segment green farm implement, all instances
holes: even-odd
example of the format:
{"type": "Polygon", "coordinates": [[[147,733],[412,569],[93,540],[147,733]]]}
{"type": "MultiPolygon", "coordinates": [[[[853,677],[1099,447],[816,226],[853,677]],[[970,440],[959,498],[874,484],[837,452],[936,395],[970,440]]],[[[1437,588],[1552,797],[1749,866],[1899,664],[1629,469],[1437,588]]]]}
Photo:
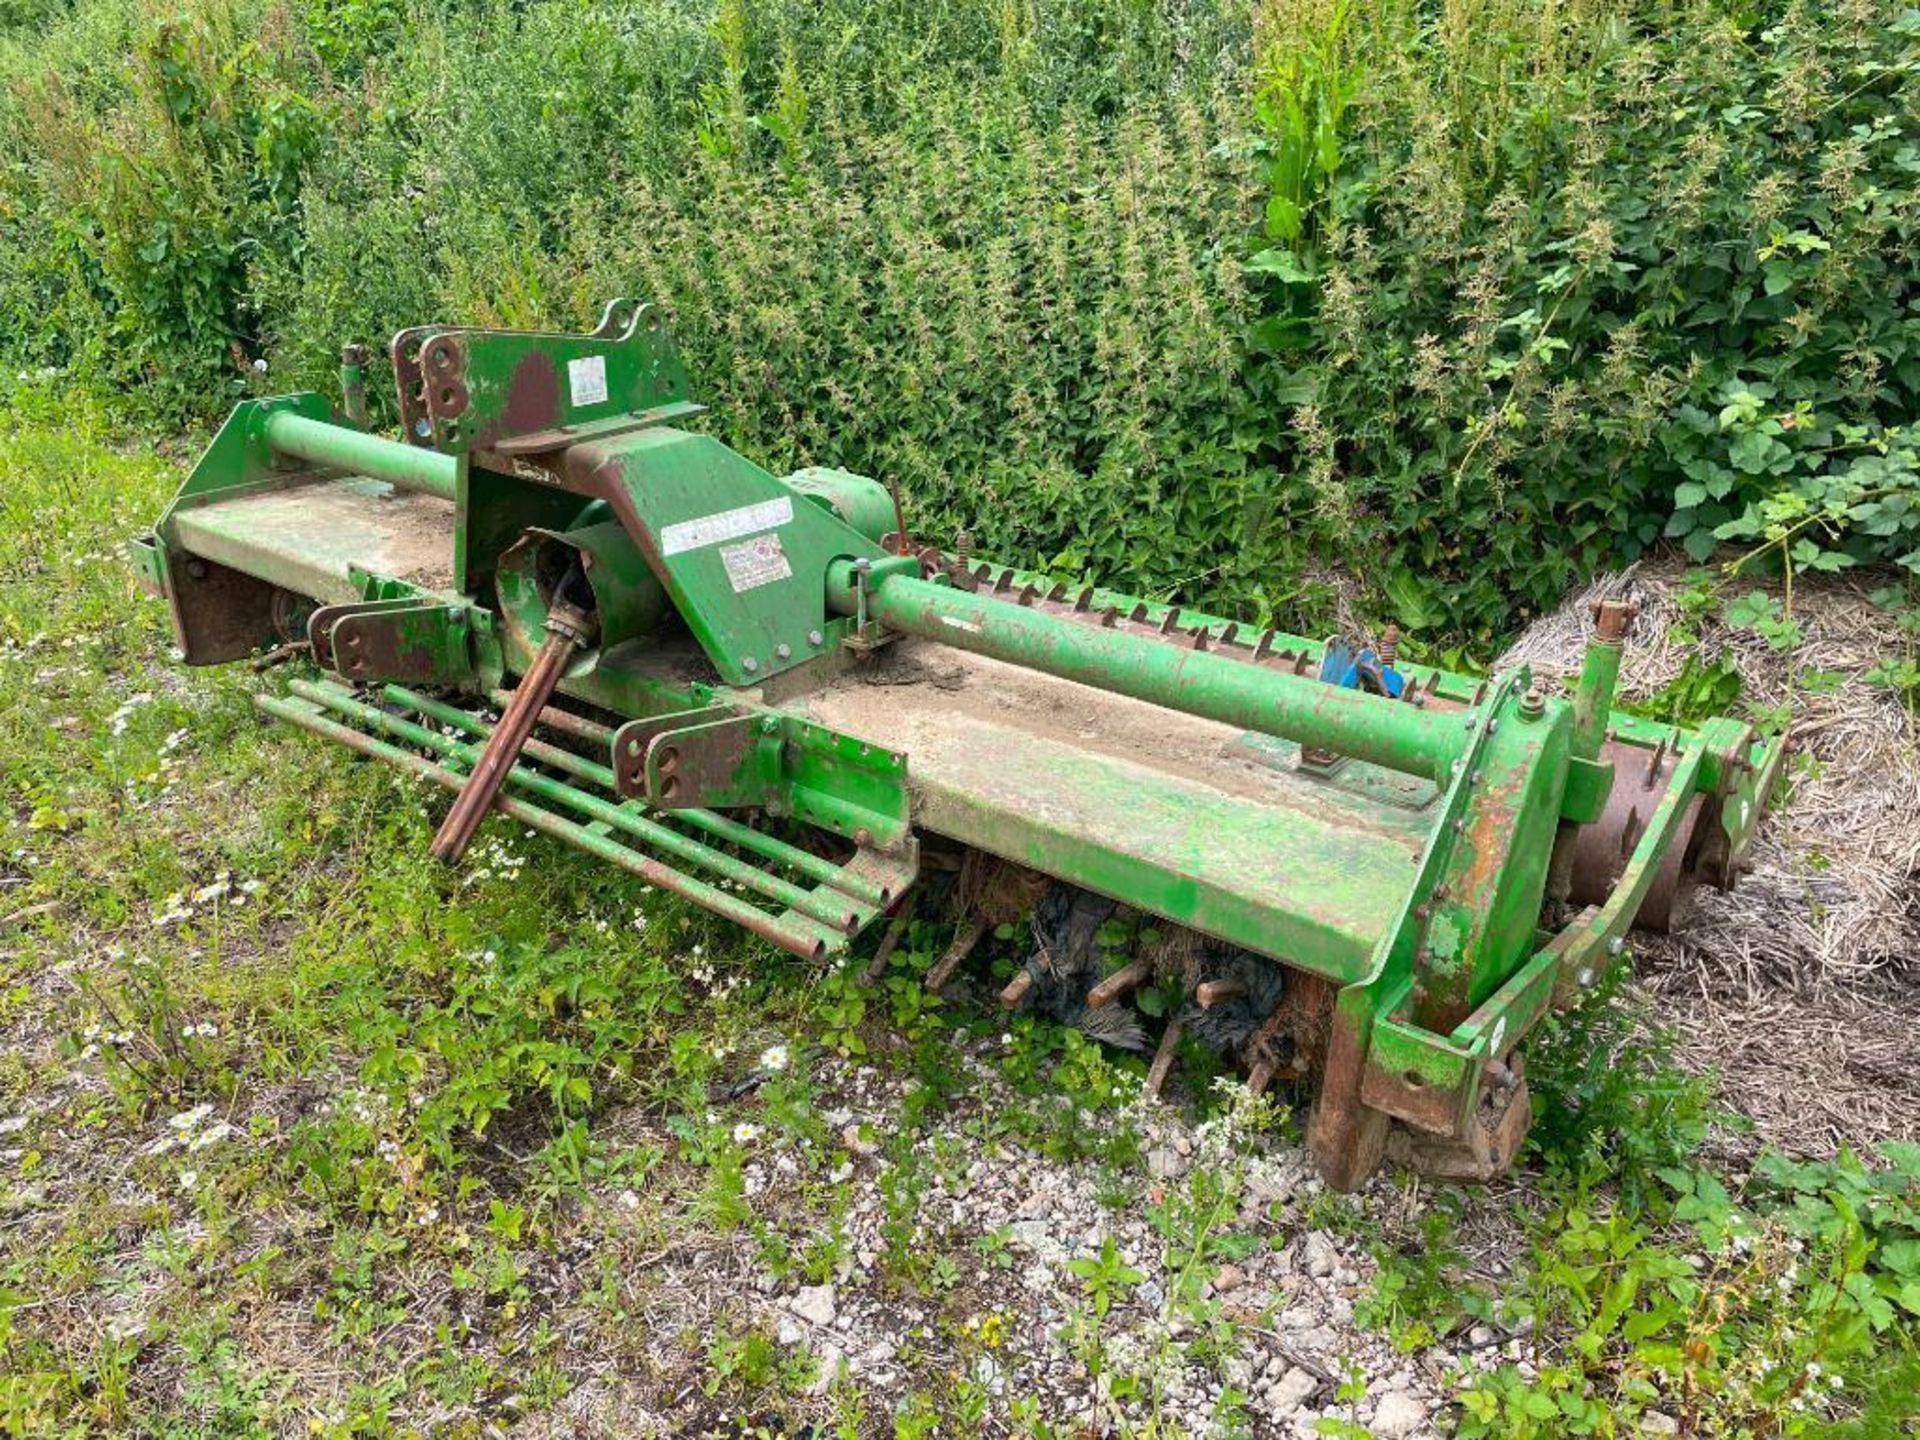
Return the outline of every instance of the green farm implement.
{"type": "Polygon", "coordinates": [[[685,423],[701,412],[658,314],[621,300],[587,336],[423,326],[392,342],[403,440],[368,432],[364,351],[345,353],[341,408],[312,392],[247,402],[235,409],[134,559],[145,587],[165,599],[187,664],[217,664],[271,650],[308,656],[315,676],[257,701],[265,713],[435,782],[453,795],[433,853],[454,864],[489,812],[570,843],[813,961],[842,953],[876,927],[882,964],[910,912],[949,908],[956,938],[927,981],[943,987],[983,933],[1031,913],[1034,951],[999,997],[1154,1053],[1148,1084],[1161,1084],[1183,1035],[1221,1049],[1255,1084],[1311,1085],[1310,1145],[1331,1183],[1352,1186],[1393,1151],[1434,1173],[1486,1177],[1509,1163],[1529,1118],[1521,1043],[1544,1014],[1600,981],[1635,923],[1663,929],[1694,885],[1731,886],[1785,750],[1728,718],[1685,729],[1612,709],[1630,604],[1604,601],[1572,694],[1545,694],[1524,668],[1484,680],[1400,662],[1392,636],[1313,641],[1088,585],[1069,586],[908,534],[896,499],[870,478],[818,467],[778,478],[685,423]],[[1156,1039],[1133,1000],[1145,986],[1164,1000],[1156,1039]]]}

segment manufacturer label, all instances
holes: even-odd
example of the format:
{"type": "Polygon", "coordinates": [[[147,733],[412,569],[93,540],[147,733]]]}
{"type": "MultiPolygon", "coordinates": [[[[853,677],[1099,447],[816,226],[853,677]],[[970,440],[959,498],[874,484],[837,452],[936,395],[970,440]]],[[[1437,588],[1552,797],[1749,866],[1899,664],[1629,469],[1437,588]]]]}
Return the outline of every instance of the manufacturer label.
{"type": "Polygon", "coordinates": [[[778,534],[763,534],[741,543],[722,547],[719,554],[734,592],[741,593],[761,586],[790,578],[792,573],[778,534]]]}
{"type": "Polygon", "coordinates": [[[605,402],[608,398],[605,357],[600,354],[569,360],[568,369],[571,403],[576,408],[605,402]]]}
{"type": "Polygon", "coordinates": [[[660,532],[661,554],[669,556],[788,524],[794,516],[791,497],[783,497],[664,526],[660,532]]]}

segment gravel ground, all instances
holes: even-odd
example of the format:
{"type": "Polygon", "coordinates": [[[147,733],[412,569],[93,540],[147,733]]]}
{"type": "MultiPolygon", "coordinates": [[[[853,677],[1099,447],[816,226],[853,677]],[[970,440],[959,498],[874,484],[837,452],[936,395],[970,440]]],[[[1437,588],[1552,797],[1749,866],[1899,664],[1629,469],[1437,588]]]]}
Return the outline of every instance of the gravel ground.
{"type": "MultiPolygon", "coordinates": [[[[1021,1403],[1072,1433],[1101,1436],[1160,1415],[1197,1435],[1318,1436],[1323,1417],[1358,1422],[1383,1439],[1440,1435],[1436,1421],[1460,1369],[1526,1358],[1527,1338],[1484,1325],[1404,1353],[1355,1318],[1376,1270],[1364,1233],[1408,1234],[1423,1213],[1425,1195],[1381,1178],[1355,1197],[1329,1197],[1297,1145],[1233,1132],[1231,1120],[1196,1123],[1174,1105],[1147,1102],[1114,1118],[1080,1117],[1096,1133],[1133,1129],[1144,1148],[1119,1174],[1087,1159],[1055,1160],[981,1136],[974,1118],[1022,1101],[979,1055],[967,1059],[970,1103],[948,1123],[921,1133],[912,1149],[933,1175],[913,1211],[911,1247],[957,1268],[927,1295],[903,1294],[886,1261],[890,1163],[865,1136],[893,1131],[910,1082],[834,1061],[817,1071],[826,1120],[840,1131],[848,1156],[827,1177],[844,1186],[846,1253],[831,1279],[814,1285],[779,1279],[736,1251],[722,1259],[695,1249],[662,1263],[649,1295],[650,1369],[664,1377],[685,1364],[672,1337],[712,1327],[716,1315],[747,1316],[789,1352],[807,1351],[820,1366],[809,1388],[826,1414],[834,1394],[857,1391],[882,1412],[938,1375],[964,1374],[982,1401],[981,1433],[999,1433],[1021,1403]],[[1190,1181],[1198,1166],[1232,1189],[1216,1226],[1237,1258],[1184,1266],[1185,1244],[1153,1226],[1148,1217],[1190,1181]],[[1094,1365],[1084,1332],[1089,1291],[1072,1266],[1098,1258],[1108,1242],[1140,1277],[1105,1317],[1094,1365]],[[1206,1364],[1171,1342],[1194,1342],[1207,1329],[1206,1364]],[[1363,1381],[1351,1399],[1339,1394],[1345,1380],[1363,1381]],[[1177,1302],[1183,1282],[1196,1303],[1177,1302]]],[[[611,1371],[588,1382],[565,1403],[566,1421],[608,1436],[685,1434],[748,1419],[711,1406],[692,1372],[660,1388],[611,1371]]],[[[781,1151],[747,1168],[748,1195],[767,1204],[809,1163],[803,1154],[781,1151]]],[[[1489,1245],[1503,1226],[1500,1202],[1490,1193],[1475,1203],[1489,1245]]],[[[542,1420],[526,1433],[567,1433],[542,1420]]]]}

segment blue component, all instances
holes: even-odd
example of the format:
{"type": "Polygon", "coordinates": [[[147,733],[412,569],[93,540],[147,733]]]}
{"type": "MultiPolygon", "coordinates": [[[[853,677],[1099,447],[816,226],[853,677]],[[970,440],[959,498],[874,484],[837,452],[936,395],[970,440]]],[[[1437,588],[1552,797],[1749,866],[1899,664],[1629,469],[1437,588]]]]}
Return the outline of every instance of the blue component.
{"type": "Polygon", "coordinates": [[[1319,677],[1324,682],[1345,688],[1362,690],[1399,699],[1406,689],[1406,678],[1391,665],[1383,666],[1372,648],[1353,649],[1345,640],[1335,637],[1325,643],[1319,677]]]}

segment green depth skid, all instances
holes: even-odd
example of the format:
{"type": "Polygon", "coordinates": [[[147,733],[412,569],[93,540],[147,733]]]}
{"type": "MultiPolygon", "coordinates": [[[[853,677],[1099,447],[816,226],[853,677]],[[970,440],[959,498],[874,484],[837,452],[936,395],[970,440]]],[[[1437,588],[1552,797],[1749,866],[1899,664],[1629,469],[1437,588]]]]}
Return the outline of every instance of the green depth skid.
{"type": "Polygon", "coordinates": [[[342,414],[312,393],[237,407],[153,530],[130,546],[142,584],[167,601],[188,664],[303,652],[326,677],[258,700],[264,713],[429,779],[460,796],[434,848],[451,861],[489,809],[594,854],[809,959],[840,953],[885,915],[903,920],[925,867],[962,868],[960,937],[928,983],[939,986],[1011,897],[1125,906],[1180,927],[1186,947],[1068,976],[1044,943],[1001,998],[1084,1018],[1152,979],[1174,980],[1191,1001],[1165,1028],[1148,1083],[1159,1086],[1184,1024],[1217,1037],[1254,1083],[1313,1081],[1309,1144],[1331,1184],[1358,1184],[1387,1149],[1437,1174],[1485,1178],[1509,1165],[1529,1118],[1520,1043],[1544,1014],[1600,981],[1635,923],[1664,927],[1694,885],[1732,886],[1786,751],[1730,719],[1685,729],[1612,710],[1630,603],[1604,600],[1572,695],[1545,694],[1525,667],[1483,680],[1397,661],[1394,640],[1306,639],[976,559],[964,535],[945,548],[905,537],[897,505],[874,480],[826,468],[777,477],[682,423],[699,413],[665,327],[650,308],[618,300],[588,336],[419,327],[393,341],[404,441],[366,431],[362,348],[347,347],[342,414]]]}

